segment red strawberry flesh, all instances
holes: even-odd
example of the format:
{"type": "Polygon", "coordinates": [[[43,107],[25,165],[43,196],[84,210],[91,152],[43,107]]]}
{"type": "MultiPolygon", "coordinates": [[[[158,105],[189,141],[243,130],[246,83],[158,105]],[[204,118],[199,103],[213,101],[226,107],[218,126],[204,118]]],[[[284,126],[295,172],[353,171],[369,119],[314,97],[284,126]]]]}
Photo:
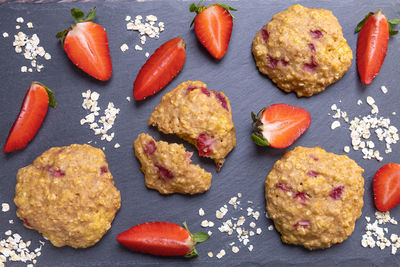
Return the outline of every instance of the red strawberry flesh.
{"type": "Polygon", "coordinates": [[[3,151],[6,152],[11,152],[15,150],[24,148],[34,137],[41,126],[44,119],[46,115],[49,103],[49,95],[45,87],[38,83],[34,82],[31,85],[25,96],[19,113],[10,131],[5,145],[3,151]]]}
{"type": "Polygon", "coordinates": [[[213,92],[218,101],[220,102],[222,107],[228,111],[228,106],[225,96],[221,93],[217,91],[213,90],[213,92]]]}
{"type": "Polygon", "coordinates": [[[345,186],[340,186],[336,187],[331,191],[329,195],[332,199],[336,200],[340,199],[343,193],[344,187],[345,186]]]}
{"type": "Polygon", "coordinates": [[[299,221],[294,224],[294,228],[299,228],[297,227],[306,228],[309,226],[310,226],[310,222],[307,220],[301,220],[299,221]]]}
{"type": "Polygon", "coordinates": [[[152,155],[157,149],[157,148],[156,144],[154,140],[150,140],[143,148],[145,152],[148,157],[152,155]]]}
{"type": "Polygon", "coordinates": [[[174,178],[174,174],[168,169],[161,165],[157,163],[153,164],[158,168],[158,173],[161,178],[166,181],[174,178]]]}
{"type": "Polygon", "coordinates": [[[265,29],[263,28],[261,31],[262,37],[266,44],[268,42],[269,36],[269,32],[265,29]]]}
{"type": "Polygon", "coordinates": [[[310,31],[310,34],[313,39],[321,39],[323,37],[323,33],[319,30],[312,30],[314,31],[310,31]]]}
{"type": "Polygon", "coordinates": [[[183,67],[186,55],[185,46],[186,46],[182,38],[177,37],[168,41],[162,45],[153,53],[140,70],[135,80],[133,88],[134,100],[142,100],[151,95],[155,94],[167,85],[180,71],[183,67]]]}
{"type": "Polygon", "coordinates": [[[290,192],[291,190],[291,189],[287,187],[285,183],[281,182],[279,183],[277,183],[276,186],[277,188],[286,192],[290,192]]]}
{"type": "Polygon", "coordinates": [[[299,203],[304,204],[306,203],[308,199],[306,194],[303,192],[297,192],[294,197],[295,200],[299,201],[299,203]]]}
{"type": "Polygon", "coordinates": [[[310,124],[311,120],[310,114],[304,109],[282,103],[280,104],[274,104],[265,109],[262,114],[260,120],[262,124],[261,128],[263,137],[268,140],[270,146],[277,148],[284,148],[289,146],[296,140],[306,131],[310,124]]]}
{"type": "Polygon", "coordinates": [[[101,174],[104,174],[108,172],[108,168],[105,166],[103,166],[99,169],[101,170],[101,174]]]}
{"type": "Polygon", "coordinates": [[[55,177],[61,177],[65,176],[65,172],[59,169],[53,167],[49,167],[48,170],[50,174],[51,175],[55,177]]]}
{"type": "Polygon", "coordinates": [[[310,61],[310,63],[306,63],[303,65],[303,69],[308,72],[311,73],[313,73],[314,72],[316,67],[318,67],[318,63],[315,60],[314,56],[311,56],[310,61]]]}
{"type": "Polygon", "coordinates": [[[203,133],[198,136],[197,145],[200,157],[201,156],[206,156],[204,157],[210,156],[212,152],[212,148],[215,142],[215,139],[207,134],[208,133],[203,133]]]}
{"type": "Polygon", "coordinates": [[[373,186],[375,206],[382,211],[387,211],[397,206],[400,202],[400,164],[394,163],[388,163],[380,168],[376,173],[373,180],[373,186]]]}
{"type": "Polygon", "coordinates": [[[108,38],[104,28],[96,23],[90,22],[80,22],[72,26],[72,30],[69,31],[64,41],[64,49],[71,60],[75,65],[90,75],[99,80],[104,81],[109,80],[112,74],[112,65],[108,43],[108,38]]]}
{"type": "Polygon", "coordinates": [[[309,171],[305,174],[312,177],[317,177],[319,173],[315,171],[311,171],[313,170],[309,171]]]}
{"type": "Polygon", "coordinates": [[[231,36],[233,26],[233,22],[231,14],[223,7],[216,4],[203,9],[196,15],[194,23],[194,28],[198,39],[213,57],[217,59],[221,59],[225,54],[228,48],[229,43],[231,36]]]}
{"type": "Polygon", "coordinates": [[[366,85],[371,84],[376,75],[378,74],[386,56],[389,39],[389,28],[386,16],[380,10],[368,18],[360,30],[357,43],[357,66],[361,82],[366,85]]]}

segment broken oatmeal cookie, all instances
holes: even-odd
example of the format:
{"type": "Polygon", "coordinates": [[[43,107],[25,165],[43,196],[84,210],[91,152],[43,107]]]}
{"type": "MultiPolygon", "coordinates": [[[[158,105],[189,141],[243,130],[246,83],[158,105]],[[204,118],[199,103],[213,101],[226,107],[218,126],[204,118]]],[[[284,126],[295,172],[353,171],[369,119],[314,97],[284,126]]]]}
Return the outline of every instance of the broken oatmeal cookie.
{"type": "Polygon", "coordinates": [[[207,172],[199,166],[192,163],[191,160],[192,153],[186,151],[183,145],[173,143],[172,145],[162,141],[156,142],[150,135],[141,133],[137,138],[134,143],[135,154],[142,166],[141,169],[145,176],[146,187],[157,190],[162,194],[170,194],[174,193],[189,194],[193,194],[202,193],[210,189],[212,176],[211,173],[207,172]]]}
{"type": "Polygon", "coordinates": [[[162,132],[166,134],[175,134],[197,147],[200,156],[208,157],[213,159],[217,166],[217,171],[221,168],[227,155],[236,146],[236,138],[234,125],[232,119],[231,107],[228,99],[224,93],[213,90],[208,90],[207,85],[199,81],[188,81],[182,83],[170,92],[163,96],[161,102],[155,109],[149,119],[148,124],[157,127],[162,132]]]}

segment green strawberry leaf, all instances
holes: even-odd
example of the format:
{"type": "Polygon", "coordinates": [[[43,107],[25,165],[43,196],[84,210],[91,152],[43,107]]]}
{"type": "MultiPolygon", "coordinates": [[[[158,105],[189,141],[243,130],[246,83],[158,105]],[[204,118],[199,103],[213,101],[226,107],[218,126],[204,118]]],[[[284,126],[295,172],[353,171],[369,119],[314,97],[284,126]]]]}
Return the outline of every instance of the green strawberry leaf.
{"type": "Polygon", "coordinates": [[[392,20],[388,20],[389,32],[390,36],[394,36],[394,35],[398,34],[399,31],[396,31],[391,28],[396,25],[400,22],[400,19],[390,19],[392,20]]]}
{"type": "Polygon", "coordinates": [[[251,112],[251,117],[253,122],[256,122],[258,120],[257,115],[253,112],[251,112]]]}
{"type": "Polygon", "coordinates": [[[232,11],[236,11],[238,10],[225,4],[220,3],[216,3],[216,5],[218,5],[226,9],[232,17],[234,20],[235,18],[235,16],[230,12],[232,11]]]}
{"type": "Polygon", "coordinates": [[[192,12],[196,12],[196,5],[193,3],[192,3],[189,8],[189,11],[192,12]]]}
{"type": "Polygon", "coordinates": [[[47,93],[49,98],[49,102],[48,105],[54,108],[58,107],[57,106],[57,102],[55,100],[54,93],[47,87],[43,84],[39,82],[33,82],[31,83],[37,84],[41,86],[45,89],[47,93]]]}
{"type": "Polygon", "coordinates": [[[355,28],[355,33],[358,33],[360,31],[362,27],[365,23],[368,18],[374,14],[374,12],[369,12],[362,21],[358,23],[356,29],[355,28]]]}
{"type": "Polygon", "coordinates": [[[84,21],[86,22],[89,21],[93,21],[95,18],[97,9],[96,8],[95,6],[94,8],[90,10],[86,17],[84,21]]]}
{"type": "Polygon", "coordinates": [[[254,133],[251,136],[252,141],[259,146],[269,146],[269,144],[268,140],[263,137],[261,137],[258,135],[254,133]]]}
{"type": "Polygon", "coordinates": [[[198,257],[198,255],[197,251],[193,246],[193,249],[187,254],[183,256],[186,258],[194,258],[198,257]]]}
{"type": "Polygon", "coordinates": [[[206,233],[202,232],[197,232],[193,234],[193,238],[196,243],[200,243],[205,241],[208,240],[210,236],[206,233]]]}
{"type": "Polygon", "coordinates": [[[70,29],[66,29],[62,31],[61,31],[56,34],[56,38],[61,39],[62,46],[64,46],[64,42],[67,35],[70,29]]]}
{"type": "Polygon", "coordinates": [[[76,8],[72,8],[71,10],[71,14],[74,19],[75,23],[81,22],[83,19],[85,15],[83,11],[79,9],[76,8]]]}

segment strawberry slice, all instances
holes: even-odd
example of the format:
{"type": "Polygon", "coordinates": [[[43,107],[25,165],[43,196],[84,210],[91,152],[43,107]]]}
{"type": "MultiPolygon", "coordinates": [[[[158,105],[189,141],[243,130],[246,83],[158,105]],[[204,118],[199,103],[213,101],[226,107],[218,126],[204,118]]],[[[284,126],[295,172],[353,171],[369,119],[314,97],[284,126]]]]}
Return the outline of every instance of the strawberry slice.
{"type": "Polygon", "coordinates": [[[193,20],[191,26],[194,24],[194,28],[198,39],[214,58],[221,59],[225,54],[228,48],[231,36],[233,25],[233,20],[234,16],[229,12],[238,10],[224,4],[218,3],[206,7],[201,5],[202,1],[200,1],[197,6],[193,2],[190,7],[190,12],[196,12],[197,14],[193,20]]]}
{"type": "Polygon", "coordinates": [[[177,37],[168,41],[159,47],[151,56],[142,67],[139,72],[133,86],[133,94],[135,100],[142,100],[151,95],[155,94],[167,85],[180,71],[184,65],[186,53],[185,48],[185,44],[182,38],[177,37]]]}
{"type": "Polygon", "coordinates": [[[382,211],[386,211],[391,209],[400,203],[400,164],[394,163],[388,163],[380,168],[376,173],[373,180],[373,188],[375,205],[378,209],[382,211]]]}
{"type": "Polygon", "coordinates": [[[311,120],[309,112],[301,108],[282,103],[280,104],[275,104],[263,109],[256,115],[252,112],[252,116],[253,124],[252,124],[254,131],[251,137],[254,143],[261,146],[270,146],[276,148],[285,148],[289,146],[303,134],[309,127],[311,120]]]}
{"type": "Polygon", "coordinates": [[[69,58],[76,66],[95,78],[102,81],[109,80],[112,74],[112,64],[110,55],[107,35],[104,28],[98,24],[92,22],[96,15],[96,8],[93,8],[85,18],[83,11],[74,8],[70,11],[76,23],[71,26],[71,27],[58,33],[55,37],[61,39],[62,45],[69,58]]]}
{"type": "Polygon", "coordinates": [[[128,230],[119,234],[117,237],[117,241],[124,246],[131,250],[155,255],[166,256],[183,256],[187,258],[195,257],[199,256],[195,248],[195,244],[203,242],[209,238],[208,234],[201,232],[197,232],[193,234],[190,233],[185,222],[183,224],[185,228],[173,223],[165,222],[149,222],[134,226],[128,230]]]}
{"type": "Polygon", "coordinates": [[[10,131],[4,147],[3,152],[11,152],[15,150],[24,148],[34,137],[39,129],[46,115],[48,106],[55,108],[56,104],[53,93],[52,91],[42,84],[37,82],[33,82],[26,94],[20,109],[20,111],[10,131]]]}
{"type": "Polygon", "coordinates": [[[382,12],[382,8],[379,11],[375,13],[371,12],[357,25],[356,32],[360,32],[358,37],[357,48],[357,66],[361,81],[365,85],[371,84],[376,75],[379,73],[387,52],[389,37],[398,33],[398,31],[393,31],[391,27],[400,22],[400,19],[388,20],[382,12]]]}

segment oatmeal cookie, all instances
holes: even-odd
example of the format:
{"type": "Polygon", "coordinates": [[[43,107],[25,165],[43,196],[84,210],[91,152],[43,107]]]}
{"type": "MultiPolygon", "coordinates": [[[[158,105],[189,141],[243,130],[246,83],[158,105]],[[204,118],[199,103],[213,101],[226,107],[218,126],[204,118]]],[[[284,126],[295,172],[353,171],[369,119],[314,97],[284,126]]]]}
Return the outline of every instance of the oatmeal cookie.
{"type": "Polygon", "coordinates": [[[161,103],[154,110],[149,119],[148,124],[157,127],[162,132],[166,134],[175,134],[197,147],[200,156],[212,158],[215,161],[218,171],[223,164],[227,155],[236,146],[236,138],[234,125],[232,120],[232,116],[230,102],[224,93],[213,90],[208,90],[206,84],[199,81],[188,81],[182,83],[176,88],[162,97],[161,103]]]}
{"type": "Polygon", "coordinates": [[[269,216],[274,222],[276,228],[281,234],[281,238],[283,242],[296,245],[301,245],[310,250],[330,247],[334,244],[340,243],[348,238],[354,230],[356,220],[360,217],[363,204],[364,186],[364,181],[362,174],[364,170],[352,160],[346,156],[329,153],[318,147],[313,148],[297,147],[293,150],[285,153],[283,157],[277,161],[268,175],[265,184],[266,205],[269,216]]]}
{"type": "Polygon", "coordinates": [[[212,176],[211,173],[207,172],[199,166],[192,163],[191,160],[192,152],[187,152],[183,145],[173,143],[172,145],[162,141],[156,142],[150,135],[144,134],[140,134],[134,142],[135,155],[139,160],[142,166],[141,169],[145,176],[146,187],[157,190],[162,194],[170,194],[174,193],[189,194],[193,194],[202,193],[210,189],[212,176]]]}
{"type": "Polygon", "coordinates": [[[98,242],[109,229],[117,211],[119,210],[121,203],[120,193],[114,185],[113,178],[108,168],[105,156],[102,150],[86,145],[73,144],[65,147],[53,147],[34,160],[33,164],[19,169],[17,176],[17,182],[14,201],[17,207],[17,215],[23,222],[26,227],[37,230],[55,246],[60,247],[67,245],[76,248],[84,248],[92,246],[98,242]]]}
{"type": "Polygon", "coordinates": [[[343,36],[342,29],[336,17],[328,10],[314,8],[310,9],[297,4],[280,13],[275,14],[270,22],[265,25],[256,35],[253,41],[252,51],[257,66],[260,72],[266,75],[281,89],[286,92],[290,92],[294,91],[298,97],[307,96],[311,96],[322,91],[329,85],[339,80],[350,67],[353,56],[351,50],[343,36]]]}

